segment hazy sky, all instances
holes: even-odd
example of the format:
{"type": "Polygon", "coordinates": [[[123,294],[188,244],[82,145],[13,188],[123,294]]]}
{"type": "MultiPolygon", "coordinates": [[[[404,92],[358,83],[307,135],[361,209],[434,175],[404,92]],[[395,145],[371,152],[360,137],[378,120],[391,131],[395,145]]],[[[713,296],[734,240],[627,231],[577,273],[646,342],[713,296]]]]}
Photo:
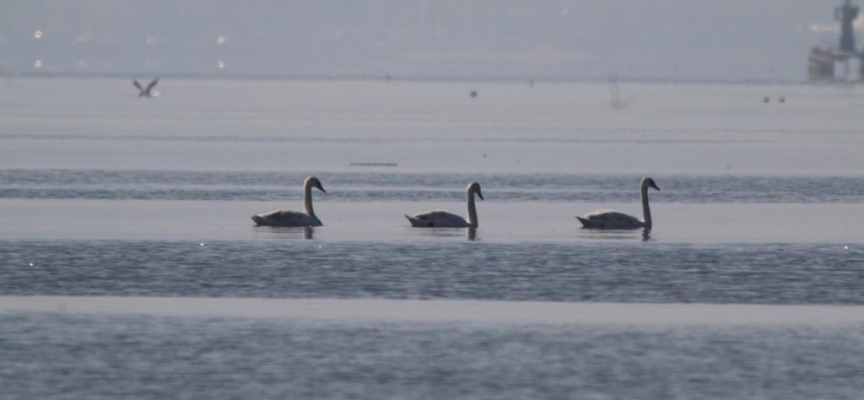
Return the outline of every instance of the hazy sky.
{"type": "Polygon", "coordinates": [[[0,67],[6,73],[66,73],[140,75],[198,75],[337,76],[384,76],[422,78],[536,78],[597,79],[613,73],[626,78],[692,80],[806,80],[807,56],[813,44],[835,44],[833,9],[841,1],[819,0],[366,0],[129,0],[11,0],[0,2],[0,67]]]}

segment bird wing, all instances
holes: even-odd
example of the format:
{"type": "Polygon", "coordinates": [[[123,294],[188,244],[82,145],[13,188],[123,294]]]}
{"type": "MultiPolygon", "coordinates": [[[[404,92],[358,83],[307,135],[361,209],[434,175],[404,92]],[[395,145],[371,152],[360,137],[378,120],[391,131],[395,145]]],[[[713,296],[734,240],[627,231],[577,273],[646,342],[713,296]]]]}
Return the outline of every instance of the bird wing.
{"type": "MultiPolygon", "coordinates": [[[[149,93],[154,86],[158,83],[159,79],[155,79],[151,82],[148,85],[145,90],[145,92],[149,93]]],[[[140,86],[139,87],[140,89],[140,86]]]]}
{"type": "Polygon", "coordinates": [[[585,227],[605,229],[629,229],[641,227],[645,224],[636,217],[621,212],[609,210],[600,210],[581,217],[578,217],[585,227]]]}
{"type": "Polygon", "coordinates": [[[144,92],[144,90],[140,83],[136,80],[133,80],[133,84],[139,91],[144,92]]]}
{"type": "Polygon", "coordinates": [[[417,226],[414,222],[419,223],[420,226],[435,227],[466,227],[470,224],[462,217],[445,211],[428,211],[407,216],[415,226],[417,226]]]}
{"type": "Polygon", "coordinates": [[[271,212],[257,215],[253,219],[260,225],[283,226],[320,226],[321,222],[318,218],[305,213],[286,210],[276,210],[271,212]]]}

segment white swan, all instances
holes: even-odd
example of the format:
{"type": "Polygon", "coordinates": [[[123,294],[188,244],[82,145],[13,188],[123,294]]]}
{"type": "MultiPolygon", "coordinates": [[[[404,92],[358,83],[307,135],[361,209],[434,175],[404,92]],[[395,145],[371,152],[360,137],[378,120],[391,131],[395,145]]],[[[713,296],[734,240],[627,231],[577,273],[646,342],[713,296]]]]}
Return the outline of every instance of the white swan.
{"type": "Polygon", "coordinates": [[[483,200],[480,184],[476,182],[471,182],[466,189],[467,197],[468,221],[457,215],[443,211],[428,211],[419,213],[412,215],[405,215],[413,227],[450,227],[463,228],[465,227],[474,228],[478,227],[478,221],[474,197],[474,193],[483,200]]]}
{"type": "Polygon", "coordinates": [[[257,225],[262,226],[304,227],[319,226],[323,225],[314,212],[312,204],[312,188],[314,187],[326,193],[321,183],[318,178],[311,176],[304,181],[304,212],[300,212],[284,210],[277,210],[264,214],[253,215],[251,218],[257,225]]]}
{"type": "Polygon", "coordinates": [[[158,92],[150,92],[160,79],[156,78],[147,85],[145,89],[137,80],[133,80],[133,84],[139,91],[139,97],[149,97],[147,98],[158,96],[158,92]]]}
{"type": "Polygon", "coordinates": [[[642,179],[640,187],[643,212],[643,221],[630,215],[615,211],[600,210],[577,218],[583,224],[583,228],[592,229],[634,229],[643,228],[649,231],[652,227],[652,221],[648,199],[648,187],[660,190],[651,177],[646,177],[642,179]]]}

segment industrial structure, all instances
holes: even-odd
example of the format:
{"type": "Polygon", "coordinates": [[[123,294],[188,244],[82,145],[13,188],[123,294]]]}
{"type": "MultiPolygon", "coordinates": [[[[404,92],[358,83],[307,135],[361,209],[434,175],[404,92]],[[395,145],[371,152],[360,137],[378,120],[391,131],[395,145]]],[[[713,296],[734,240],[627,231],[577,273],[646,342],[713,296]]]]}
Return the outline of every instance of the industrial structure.
{"type": "Polygon", "coordinates": [[[864,53],[856,48],[853,23],[859,17],[859,7],[849,0],[845,0],[843,5],[835,9],[835,17],[840,23],[839,47],[823,47],[817,46],[812,49],[809,58],[808,73],[810,81],[856,80],[860,81],[864,80],[864,53]],[[851,65],[857,65],[857,76],[852,76],[851,65]]]}

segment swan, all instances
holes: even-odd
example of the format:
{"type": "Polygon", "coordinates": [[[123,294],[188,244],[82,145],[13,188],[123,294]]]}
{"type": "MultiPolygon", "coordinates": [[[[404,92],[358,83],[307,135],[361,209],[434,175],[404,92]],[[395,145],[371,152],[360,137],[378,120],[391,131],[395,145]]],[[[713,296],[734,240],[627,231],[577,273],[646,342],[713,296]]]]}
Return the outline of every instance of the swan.
{"type": "Polygon", "coordinates": [[[474,228],[478,227],[478,221],[474,197],[475,192],[481,200],[484,199],[481,192],[480,184],[476,182],[472,182],[466,187],[468,216],[468,221],[457,215],[443,211],[428,211],[419,213],[412,215],[405,215],[413,227],[448,227],[463,228],[465,227],[474,228]]]}
{"type": "Polygon", "coordinates": [[[157,77],[147,85],[145,89],[137,80],[133,80],[133,84],[139,91],[139,97],[146,97],[150,98],[151,97],[158,96],[158,92],[151,92],[152,88],[158,83],[159,79],[157,77]]]}
{"type": "Polygon", "coordinates": [[[643,221],[633,216],[616,211],[610,211],[604,210],[592,212],[581,217],[576,216],[586,229],[634,229],[643,228],[649,231],[652,227],[652,221],[648,199],[648,187],[660,190],[652,178],[646,177],[642,179],[640,186],[643,214],[643,221]]]}
{"type": "Polygon", "coordinates": [[[300,212],[284,210],[277,210],[264,214],[253,215],[251,219],[259,226],[307,227],[323,225],[314,212],[312,204],[312,188],[314,187],[326,193],[319,179],[313,176],[309,176],[304,183],[304,212],[300,212]]]}

